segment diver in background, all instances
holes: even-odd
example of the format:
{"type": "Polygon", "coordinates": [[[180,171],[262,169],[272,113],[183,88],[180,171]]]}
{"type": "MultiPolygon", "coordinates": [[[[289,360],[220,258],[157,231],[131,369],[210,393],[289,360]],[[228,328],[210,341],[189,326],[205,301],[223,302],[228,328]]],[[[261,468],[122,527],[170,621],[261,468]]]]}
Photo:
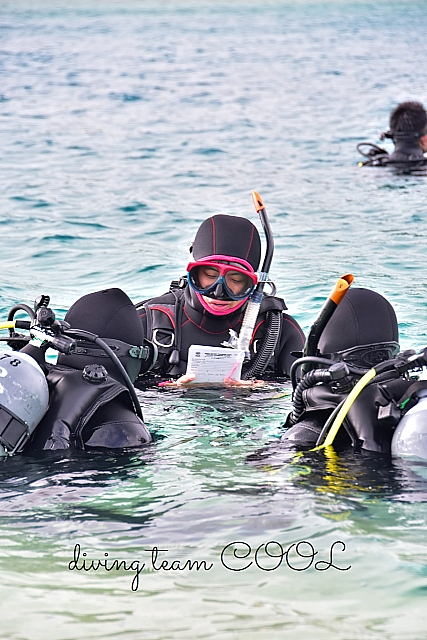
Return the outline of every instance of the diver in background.
{"type": "Polygon", "coordinates": [[[361,143],[356,147],[368,160],[359,163],[359,166],[385,166],[390,165],[409,169],[422,167],[427,165],[427,159],[424,155],[427,150],[427,114],[425,108],[420,102],[412,101],[406,101],[396,106],[391,113],[389,122],[390,130],[381,134],[380,139],[390,138],[395,146],[394,151],[390,154],[384,149],[368,143],[361,143]],[[371,147],[366,153],[361,150],[364,146],[371,147]]]}
{"type": "MultiPolygon", "coordinates": [[[[180,286],[173,287],[169,293],[138,304],[144,336],[155,343],[159,351],[159,358],[152,372],[146,376],[143,366],[135,385],[141,388],[165,379],[181,377],[179,383],[191,381],[182,377],[186,371],[189,345],[219,346],[228,341],[230,328],[239,333],[248,300],[258,281],[257,271],[261,256],[261,241],[256,227],[247,219],[229,215],[216,215],[205,220],[200,226],[191,249],[192,259],[187,267],[187,278],[180,281],[180,286]]],[[[285,312],[286,306],[282,299],[264,293],[259,315],[253,333],[249,366],[254,362],[264,343],[277,330],[277,344],[269,357],[268,366],[261,371],[262,376],[288,376],[294,357],[291,352],[302,350],[304,342],[304,335],[297,322],[285,312]],[[276,329],[272,329],[273,318],[276,329]]],[[[259,375],[255,367],[253,374],[259,375]]]]}

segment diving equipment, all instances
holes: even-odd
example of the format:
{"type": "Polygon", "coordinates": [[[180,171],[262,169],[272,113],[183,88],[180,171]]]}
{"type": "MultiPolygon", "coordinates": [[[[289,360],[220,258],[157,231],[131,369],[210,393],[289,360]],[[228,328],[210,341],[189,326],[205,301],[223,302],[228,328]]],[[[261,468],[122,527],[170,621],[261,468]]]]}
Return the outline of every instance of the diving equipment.
{"type": "Polygon", "coordinates": [[[397,426],[392,438],[391,447],[391,454],[397,457],[408,458],[419,458],[427,460],[427,389],[418,393],[419,398],[418,403],[407,411],[397,426]]]}
{"type": "Polygon", "coordinates": [[[423,167],[427,164],[427,159],[424,155],[423,151],[419,144],[418,140],[423,134],[406,133],[399,136],[393,133],[393,136],[384,134],[383,137],[391,137],[395,138],[395,148],[392,153],[374,144],[366,142],[359,143],[356,147],[360,154],[367,159],[358,163],[358,167],[368,166],[393,167],[399,170],[415,171],[423,167]]]}
{"type": "MultiPolygon", "coordinates": [[[[247,304],[241,328],[238,335],[234,330],[230,330],[230,340],[223,345],[244,351],[246,360],[249,360],[250,356],[249,346],[251,341],[263,298],[264,285],[269,281],[269,273],[274,251],[274,241],[265,206],[259,193],[252,191],[251,195],[254,206],[260,217],[266,239],[266,251],[258,283],[247,304]]],[[[273,320],[270,317],[268,341],[265,348],[259,353],[249,367],[244,372],[242,378],[247,379],[256,375],[260,375],[265,369],[276,347],[280,332],[281,324],[279,318],[273,320]]]]}
{"type": "Polygon", "coordinates": [[[190,262],[187,266],[187,275],[190,286],[198,293],[205,296],[223,300],[241,300],[247,298],[253,291],[258,281],[258,277],[253,271],[251,266],[248,262],[227,256],[212,256],[208,258],[203,258],[196,262],[190,262]]]}
{"type": "Polygon", "coordinates": [[[23,351],[0,352],[0,457],[10,456],[22,451],[47,411],[49,404],[49,390],[45,375],[46,371],[44,353],[48,347],[65,352],[71,352],[75,346],[74,339],[61,335],[65,325],[56,319],[51,309],[47,308],[49,297],[42,296],[38,305],[37,300],[34,311],[26,304],[17,304],[9,311],[8,322],[1,324],[0,328],[8,328],[12,335],[12,344],[16,339],[14,328],[29,329],[29,338],[23,338],[22,344],[27,344],[23,351]],[[30,321],[14,320],[15,313],[19,310],[24,310],[30,317],[30,321]]]}
{"type": "MultiPolygon", "coordinates": [[[[292,317],[284,313],[286,306],[283,300],[275,296],[276,290],[267,273],[260,275],[256,273],[261,259],[261,241],[256,226],[245,218],[227,215],[214,215],[203,222],[197,231],[192,248],[193,259],[188,266],[189,273],[186,277],[172,282],[168,293],[137,303],[145,335],[156,344],[159,350],[159,359],[153,370],[152,380],[144,383],[145,372],[142,368],[138,381],[139,389],[168,377],[185,375],[188,359],[188,350],[191,345],[237,347],[237,334],[248,343],[244,351],[250,357],[243,365],[243,378],[264,375],[275,372],[278,377],[288,376],[294,351],[300,351],[304,343],[303,332],[292,317]],[[192,271],[204,263],[218,270],[212,274],[212,282],[201,281],[201,271],[192,271]],[[245,278],[245,286],[236,292],[231,281],[227,281],[227,274],[232,275],[233,270],[245,278]],[[271,290],[264,294],[262,289],[268,284],[271,290]]],[[[262,271],[270,264],[274,247],[272,235],[259,194],[252,192],[252,197],[259,213],[267,239],[267,247],[262,271]]]]}
{"type": "Polygon", "coordinates": [[[257,229],[248,219],[239,217],[221,214],[210,217],[201,224],[197,232],[191,250],[194,260],[187,267],[187,279],[202,307],[214,316],[226,316],[244,305],[258,280],[255,272],[259,265],[261,250],[261,243],[257,229]],[[222,264],[234,264],[242,280],[239,286],[232,282],[232,276],[226,277],[227,267],[215,265],[222,264]],[[212,263],[221,271],[213,281],[212,277],[213,271],[207,272],[200,263],[212,263]],[[205,301],[206,297],[210,298],[214,302],[205,301]],[[232,305],[224,303],[234,301],[232,305]]]}
{"type": "Polygon", "coordinates": [[[46,378],[41,368],[32,357],[24,353],[0,352],[0,457],[12,455],[21,451],[47,411],[49,400],[49,393],[46,378]]]}
{"type": "MultiPolygon", "coordinates": [[[[312,325],[306,341],[303,353],[303,357],[314,356],[318,355],[318,344],[324,330],[338,306],[346,294],[354,279],[353,274],[347,274],[340,277],[321,309],[318,316],[312,325]]],[[[307,372],[309,368],[307,360],[303,364],[303,373],[307,372]]]]}
{"type": "Polygon", "coordinates": [[[304,357],[295,361],[291,374],[294,382],[293,411],[288,415],[285,427],[289,427],[282,438],[283,442],[317,451],[331,446],[344,447],[351,445],[354,450],[396,455],[412,455],[423,458],[427,457],[427,420],[423,421],[427,413],[416,409],[427,389],[427,380],[417,380],[419,370],[427,364],[427,348],[417,354],[412,350],[399,353],[397,320],[393,308],[387,300],[372,290],[358,288],[349,290],[342,303],[326,325],[318,340],[318,355],[304,357]],[[306,362],[311,370],[297,382],[296,373],[306,362]],[[340,375],[337,367],[343,368],[340,375]]]}
{"type": "Polygon", "coordinates": [[[0,455],[10,455],[22,451],[25,447],[29,450],[64,449],[74,446],[81,449],[100,448],[133,448],[151,442],[151,436],[143,421],[141,408],[130,376],[136,377],[142,361],[150,361],[146,366],[151,366],[157,355],[156,347],[142,338],[142,329],[138,315],[130,299],[120,289],[112,289],[85,296],[74,304],[67,316],[77,328],[71,328],[70,322],[57,320],[53,311],[48,307],[49,296],[40,296],[36,301],[34,311],[25,305],[16,305],[9,313],[9,320],[0,327],[14,333],[6,341],[13,344],[15,351],[0,358],[0,402],[0,455]],[[26,427],[17,428],[25,419],[13,404],[9,387],[18,396],[21,411],[32,405],[31,413],[32,419],[25,422],[26,427]],[[45,353],[48,348],[56,349],[60,354],[57,365],[46,363],[45,353]],[[30,321],[13,320],[17,310],[24,310],[30,317],[30,321]],[[87,328],[98,328],[108,336],[104,340],[87,328]],[[30,336],[15,336],[14,328],[26,329],[30,336]],[[136,341],[131,344],[119,339],[127,336],[136,341]],[[22,343],[26,344],[21,350],[17,350],[22,343]],[[24,383],[20,379],[25,372],[24,383]],[[22,398],[17,394],[20,389],[22,398]]]}

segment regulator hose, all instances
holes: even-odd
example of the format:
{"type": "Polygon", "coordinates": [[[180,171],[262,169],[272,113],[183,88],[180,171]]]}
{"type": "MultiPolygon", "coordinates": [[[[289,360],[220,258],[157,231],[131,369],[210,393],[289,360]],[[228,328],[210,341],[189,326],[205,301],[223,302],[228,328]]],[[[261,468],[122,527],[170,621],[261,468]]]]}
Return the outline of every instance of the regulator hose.
{"type": "Polygon", "coordinates": [[[328,369],[318,369],[310,370],[299,382],[294,391],[292,399],[294,409],[288,418],[289,424],[295,424],[299,419],[305,410],[305,406],[303,396],[304,391],[316,385],[323,383],[329,384],[333,382],[342,384],[346,379],[348,383],[350,373],[349,368],[345,363],[341,362],[331,364],[328,369]]]}
{"type": "Polygon", "coordinates": [[[242,373],[242,379],[245,380],[255,376],[260,375],[265,371],[277,345],[281,329],[281,313],[270,311],[266,313],[266,332],[260,347],[254,357],[250,362],[249,367],[242,373]]]}
{"type": "Polygon", "coordinates": [[[36,316],[32,308],[27,305],[23,303],[20,303],[15,305],[9,310],[8,317],[8,321],[12,321],[16,312],[20,310],[24,311],[30,316],[31,320],[35,320],[36,316]]]}
{"type": "Polygon", "coordinates": [[[329,371],[325,369],[310,370],[299,382],[294,391],[292,400],[294,409],[288,418],[289,424],[295,424],[303,413],[305,408],[302,396],[303,392],[319,383],[327,383],[331,381],[331,376],[329,371]]]}
{"type": "MultiPolygon", "coordinates": [[[[292,363],[290,371],[290,376],[293,390],[295,390],[297,383],[297,372],[300,367],[307,363],[313,365],[323,365],[329,367],[334,364],[334,360],[325,357],[317,356],[306,356],[297,359],[292,363]]],[[[354,374],[359,377],[367,372],[369,368],[362,368],[350,365],[346,363],[350,373],[354,374]]],[[[310,370],[314,368],[314,366],[310,366],[310,370]]]]}

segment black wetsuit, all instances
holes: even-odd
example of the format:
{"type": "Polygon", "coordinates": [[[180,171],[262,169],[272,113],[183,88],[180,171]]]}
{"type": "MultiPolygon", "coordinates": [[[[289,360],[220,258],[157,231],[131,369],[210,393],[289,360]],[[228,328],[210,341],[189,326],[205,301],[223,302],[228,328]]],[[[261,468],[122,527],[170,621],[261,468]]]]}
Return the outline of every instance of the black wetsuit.
{"type": "MultiPolygon", "coordinates": [[[[191,288],[189,286],[147,301],[139,311],[145,336],[157,344],[159,351],[159,360],[153,372],[162,377],[177,376],[184,374],[186,370],[189,345],[196,344],[211,346],[219,346],[230,337],[229,330],[233,328],[238,334],[244,315],[245,305],[232,313],[222,316],[214,316],[203,308],[191,288]],[[176,349],[176,361],[170,362],[171,355],[176,349]]],[[[294,358],[292,352],[301,350],[304,344],[304,334],[293,317],[283,312],[286,308],[284,301],[277,297],[264,296],[251,343],[251,354],[255,354],[265,336],[269,313],[278,315],[280,320],[280,332],[273,360],[266,374],[270,373],[274,376],[287,376],[294,358]]],[[[136,386],[144,386],[145,375],[140,375],[136,382],[136,386]]]]}
{"type": "Polygon", "coordinates": [[[138,448],[152,441],[151,435],[141,419],[136,415],[128,389],[105,371],[105,378],[100,382],[99,373],[95,379],[83,375],[83,371],[58,365],[52,367],[47,377],[49,387],[50,401],[48,411],[37,427],[27,451],[79,449],[118,449],[122,450],[138,448]]]}
{"type": "Polygon", "coordinates": [[[401,140],[395,142],[395,149],[388,157],[387,162],[392,164],[407,163],[414,163],[427,164],[427,158],[425,158],[422,150],[419,144],[414,144],[413,141],[401,140]]]}
{"type": "Polygon", "coordinates": [[[360,146],[366,145],[372,147],[368,153],[363,153],[368,159],[360,164],[360,166],[371,166],[382,167],[389,166],[400,172],[424,171],[427,167],[427,159],[424,155],[420,146],[412,140],[406,140],[396,140],[394,151],[390,154],[385,150],[368,143],[362,143],[360,146]]]}
{"type": "MultiPolygon", "coordinates": [[[[189,285],[150,300],[143,305],[138,305],[145,337],[155,342],[159,349],[159,360],[153,372],[161,377],[180,376],[186,372],[189,345],[220,346],[230,338],[230,328],[238,334],[243,320],[246,303],[229,314],[217,315],[206,310],[194,289],[189,285]]],[[[236,260],[254,272],[258,269],[261,255],[261,241],[256,227],[247,219],[236,216],[219,214],[206,219],[198,229],[192,248],[192,257],[194,261],[209,260],[231,263],[236,260]]],[[[270,372],[277,377],[287,376],[294,358],[290,352],[302,350],[305,336],[296,321],[283,312],[287,307],[282,299],[264,295],[250,348],[254,359],[244,373],[249,377],[256,377],[257,372],[252,370],[262,354],[267,352],[265,339],[277,331],[278,340],[268,372],[260,367],[263,376],[268,376],[270,372]]],[[[136,384],[143,387],[150,383],[148,376],[140,375],[136,384]]],[[[221,295],[220,299],[231,300],[221,295]]],[[[208,293],[212,298],[217,295],[208,293]]]]}
{"type": "MultiPolygon", "coordinates": [[[[403,397],[414,382],[389,372],[381,377],[380,381],[369,385],[363,389],[351,407],[342,425],[334,442],[336,448],[351,446],[356,450],[361,450],[379,453],[390,454],[392,437],[396,426],[404,413],[397,408],[403,397]]],[[[290,427],[282,437],[282,442],[304,448],[310,448],[314,447],[328,418],[332,413],[347,397],[348,393],[341,393],[335,390],[332,384],[321,384],[304,391],[304,400],[305,410],[295,425],[290,427]]],[[[353,376],[354,384],[362,376],[353,376]]],[[[415,403],[405,406],[406,411],[415,403]]]]}

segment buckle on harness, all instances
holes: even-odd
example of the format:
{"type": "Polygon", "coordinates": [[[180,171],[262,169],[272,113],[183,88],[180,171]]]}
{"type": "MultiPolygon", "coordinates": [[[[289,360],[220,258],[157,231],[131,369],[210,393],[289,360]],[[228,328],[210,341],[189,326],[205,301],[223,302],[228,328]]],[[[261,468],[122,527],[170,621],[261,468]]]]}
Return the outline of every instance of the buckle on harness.
{"type": "Polygon", "coordinates": [[[150,352],[149,347],[145,346],[134,346],[129,349],[129,355],[134,358],[146,360],[150,357],[150,352]]]}
{"type": "Polygon", "coordinates": [[[164,333],[166,331],[163,329],[155,329],[153,330],[152,339],[153,343],[160,347],[167,348],[169,348],[173,346],[175,340],[175,336],[174,333],[171,333],[170,343],[168,344],[161,343],[157,338],[157,332],[160,331],[164,333]]]}

